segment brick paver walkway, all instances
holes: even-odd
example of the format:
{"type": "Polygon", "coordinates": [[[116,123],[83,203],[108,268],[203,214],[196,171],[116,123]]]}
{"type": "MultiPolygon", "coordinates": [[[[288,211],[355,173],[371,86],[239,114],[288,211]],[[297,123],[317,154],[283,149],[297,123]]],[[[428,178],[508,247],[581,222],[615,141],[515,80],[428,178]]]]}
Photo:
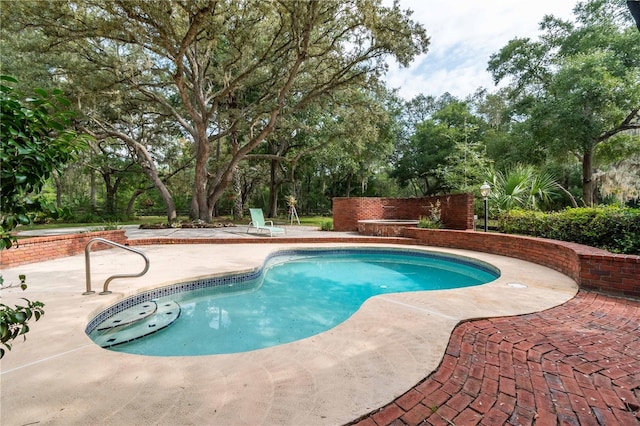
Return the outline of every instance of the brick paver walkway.
{"type": "Polygon", "coordinates": [[[543,425],[640,425],[640,301],[610,297],[597,293],[580,291],[575,298],[562,305],[542,312],[520,316],[477,320],[461,323],[454,331],[441,364],[435,372],[390,404],[350,424],[359,426],[402,425],[543,425]]]}

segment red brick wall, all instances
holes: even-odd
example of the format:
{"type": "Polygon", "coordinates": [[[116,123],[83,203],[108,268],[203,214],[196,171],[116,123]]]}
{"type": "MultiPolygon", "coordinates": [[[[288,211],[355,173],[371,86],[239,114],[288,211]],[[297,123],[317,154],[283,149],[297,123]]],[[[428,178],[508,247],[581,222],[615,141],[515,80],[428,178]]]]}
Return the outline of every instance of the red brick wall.
{"type": "Polygon", "coordinates": [[[387,198],[365,197],[343,198],[339,197],[333,198],[333,227],[335,231],[356,231],[358,228],[357,224],[359,220],[376,219],[406,219],[417,220],[422,216],[428,216],[433,206],[440,201],[441,217],[445,228],[461,230],[473,229],[473,194],[467,193],[429,197],[411,198],[387,198]]]}
{"type": "Polygon", "coordinates": [[[521,259],[546,266],[566,274],[575,280],[581,288],[636,297],[640,297],[640,256],[614,254],[600,249],[578,244],[539,238],[504,234],[464,231],[435,230],[412,228],[405,228],[403,236],[416,239],[422,244],[436,246],[465,249],[502,255],[521,259]]]}
{"type": "Polygon", "coordinates": [[[404,232],[404,228],[411,226],[417,226],[415,225],[407,224],[377,223],[373,223],[359,222],[358,225],[358,233],[364,235],[370,236],[393,237],[397,237],[402,236],[404,232]]]}
{"type": "Polygon", "coordinates": [[[383,199],[377,198],[333,198],[332,202],[333,220],[333,229],[336,231],[357,231],[357,223],[359,220],[374,219],[379,219],[384,218],[383,199]]]}
{"type": "MultiPolygon", "coordinates": [[[[6,268],[34,262],[49,260],[83,253],[88,242],[93,238],[101,237],[123,245],[128,241],[125,235],[125,230],[114,230],[112,231],[100,231],[75,234],[62,235],[19,239],[11,248],[0,251],[0,267],[6,268]]],[[[110,246],[96,242],[92,247],[92,251],[101,249],[110,248],[110,246]]]]}
{"type": "Polygon", "coordinates": [[[640,256],[612,254],[586,254],[580,254],[580,279],[581,285],[587,288],[604,291],[611,291],[620,290],[617,292],[627,295],[640,296],[640,256]]]}

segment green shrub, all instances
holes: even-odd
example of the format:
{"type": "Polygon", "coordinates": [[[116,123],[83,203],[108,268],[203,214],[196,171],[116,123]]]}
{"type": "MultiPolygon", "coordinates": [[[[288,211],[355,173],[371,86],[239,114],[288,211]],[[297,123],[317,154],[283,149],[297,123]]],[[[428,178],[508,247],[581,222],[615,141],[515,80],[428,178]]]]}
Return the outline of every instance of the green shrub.
{"type": "Polygon", "coordinates": [[[98,226],[89,228],[89,232],[102,231],[118,230],[122,228],[121,227],[118,222],[107,222],[102,226],[98,226]]]}
{"type": "Polygon", "coordinates": [[[102,217],[96,213],[88,212],[81,212],[74,214],[66,220],[69,223],[97,223],[102,221],[102,217]]]}
{"type": "Polygon", "coordinates": [[[608,250],[612,252],[630,254],[640,254],[640,209],[631,209],[609,206],[593,208],[569,208],[560,212],[544,213],[536,211],[513,210],[501,215],[499,219],[499,231],[507,233],[529,235],[583,244],[608,250]]]}
{"type": "Polygon", "coordinates": [[[427,217],[421,216],[418,221],[417,227],[419,228],[432,229],[440,229],[443,227],[441,222],[439,221],[435,221],[427,217]]]}
{"type": "Polygon", "coordinates": [[[323,221],[321,225],[321,230],[324,231],[329,231],[333,230],[333,221],[331,220],[325,220],[327,221],[323,221]]]}

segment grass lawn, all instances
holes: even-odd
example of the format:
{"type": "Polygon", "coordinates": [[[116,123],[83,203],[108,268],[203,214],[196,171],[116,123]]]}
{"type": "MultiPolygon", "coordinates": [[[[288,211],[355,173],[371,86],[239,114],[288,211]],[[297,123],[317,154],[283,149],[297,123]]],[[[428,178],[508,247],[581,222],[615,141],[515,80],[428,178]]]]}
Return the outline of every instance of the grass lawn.
{"type": "MultiPolygon", "coordinates": [[[[34,224],[23,226],[19,226],[18,231],[64,228],[75,227],[86,227],[100,229],[117,229],[117,227],[124,225],[134,225],[153,224],[166,223],[166,218],[161,216],[143,216],[130,220],[118,222],[109,221],[99,222],[83,223],[55,222],[43,224],[34,224]]],[[[322,227],[325,223],[332,220],[330,217],[316,216],[307,217],[303,216],[299,218],[301,225],[322,227]]],[[[248,224],[251,216],[247,215],[242,219],[234,222],[229,216],[214,218],[211,222],[224,222],[229,221],[238,224],[248,224]]],[[[179,217],[177,222],[189,221],[188,217],[179,217]]]]}

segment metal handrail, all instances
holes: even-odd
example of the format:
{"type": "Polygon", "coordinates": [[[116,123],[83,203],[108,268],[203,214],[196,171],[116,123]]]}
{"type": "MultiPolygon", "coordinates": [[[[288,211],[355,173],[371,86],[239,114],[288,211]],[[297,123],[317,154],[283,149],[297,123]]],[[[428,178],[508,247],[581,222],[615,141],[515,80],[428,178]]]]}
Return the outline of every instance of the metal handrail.
{"type": "Polygon", "coordinates": [[[98,294],[102,295],[111,294],[111,291],[108,290],[108,285],[113,279],[122,278],[134,278],[143,276],[148,271],[150,263],[148,258],[142,251],[126,246],[117,243],[100,237],[97,237],[90,240],[87,244],[85,248],[86,285],[86,290],[82,295],[88,295],[96,292],[91,290],[90,256],[90,249],[93,244],[97,242],[100,242],[130,251],[141,255],[145,261],[145,267],[143,271],[137,274],[118,274],[108,277],[103,286],[103,291],[98,294]]]}

